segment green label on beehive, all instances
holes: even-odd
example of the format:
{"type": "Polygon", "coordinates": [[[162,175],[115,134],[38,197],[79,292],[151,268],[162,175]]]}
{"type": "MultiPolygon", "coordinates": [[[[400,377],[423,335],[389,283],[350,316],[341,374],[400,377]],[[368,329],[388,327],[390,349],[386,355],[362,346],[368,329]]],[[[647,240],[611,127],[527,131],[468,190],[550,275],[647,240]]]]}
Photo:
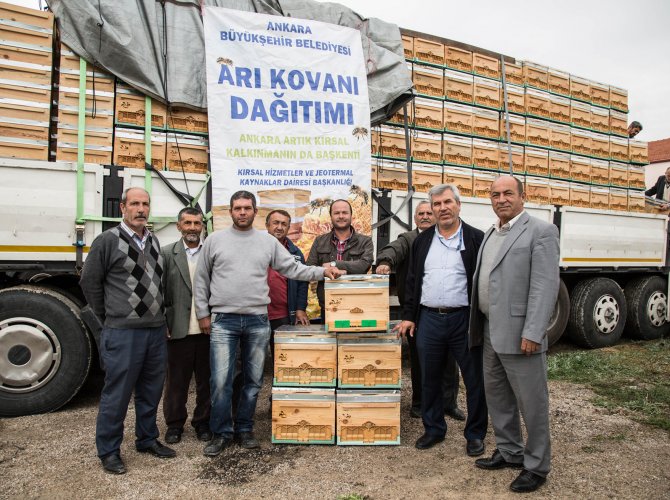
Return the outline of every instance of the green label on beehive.
{"type": "Polygon", "coordinates": [[[361,323],[361,327],[376,327],[377,325],[377,320],[371,319],[373,320],[362,320],[361,323]]]}
{"type": "Polygon", "coordinates": [[[348,328],[352,325],[351,324],[350,320],[335,320],[334,323],[335,328],[348,328]]]}

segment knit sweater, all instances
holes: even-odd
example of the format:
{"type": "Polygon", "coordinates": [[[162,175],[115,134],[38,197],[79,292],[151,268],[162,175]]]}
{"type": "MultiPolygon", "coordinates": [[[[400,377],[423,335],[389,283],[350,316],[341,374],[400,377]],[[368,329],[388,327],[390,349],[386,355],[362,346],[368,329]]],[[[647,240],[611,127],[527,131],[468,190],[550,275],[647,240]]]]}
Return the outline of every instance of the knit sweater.
{"type": "Polygon", "coordinates": [[[118,226],[104,232],[95,238],[88,253],[81,276],[80,285],[87,301],[94,312],[101,320],[105,327],[129,329],[159,327],[165,323],[161,277],[163,270],[159,242],[154,235],[149,236],[143,251],[138,246],[123,229],[118,226]]]}
{"type": "Polygon", "coordinates": [[[267,306],[270,302],[267,278],[267,268],[271,267],[288,278],[303,281],[312,281],[323,280],[324,268],[316,266],[308,266],[296,261],[284,246],[273,236],[264,231],[254,230],[242,231],[232,227],[212,233],[204,243],[196,272],[194,287],[196,314],[199,319],[207,317],[212,313],[267,314],[267,306]]]}
{"type": "Polygon", "coordinates": [[[482,254],[481,259],[478,287],[478,298],[479,310],[488,318],[490,305],[489,298],[489,278],[493,265],[494,261],[498,254],[509,232],[501,232],[494,230],[491,234],[481,250],[482,254]]]}

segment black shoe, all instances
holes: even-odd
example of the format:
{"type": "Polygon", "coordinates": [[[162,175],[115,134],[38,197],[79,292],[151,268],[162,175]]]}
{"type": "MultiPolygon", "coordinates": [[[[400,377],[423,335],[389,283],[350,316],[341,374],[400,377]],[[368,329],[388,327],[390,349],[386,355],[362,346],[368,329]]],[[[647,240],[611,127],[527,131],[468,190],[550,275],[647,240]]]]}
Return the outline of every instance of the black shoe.
{"type": "Polygon", "coordinates": [[[462,410],[460,410],[457,406],[455,407],[446,409],[445,414],[455,420],[460,421],[464,421],[465,419],[465,415],[462,410]]]}
{"type": "Polygon", "coordinates": [[[522,469],[523,467],[523,463],[519,463],[509,462],[505,460],[503,456],[497,448],[490,459],[478,459],[475,461],[475,465],[480,468],[489,470],[493,470],[505,468],[522,469]]]}
{"type": "Polygon", "coordinates": [[[415,447],[418,449],[428,449],[441,442],[446,438],[443,436],[438,436],[425,434],[416,440],[415,447]]]}
{"type": "Polygon", "coordinates": [[[204,447],[203,454],[206,456],[213,457],[218,455],[226,448],[232,445],[232,439],[221,436],[214,436],[210,442],[204,447]]]}
{"type": "Polygon", "coordinates": [[[118,454],[112,454],[100,459],[104,470],[107,473],[119,475],[126,473],[126,469],[124,464],[122,460],[118,454]]]}
{"type": "Polygon", "coordinates": [[[413,418],[421,418],[422,416],[420,408],[418,408],[412,407],[410,411],[410,416],[413,418]]]}
{"type": "Polygon", "coordinates": [[[514,481],[510,485],[510,489],[513,491],[522,493],[535,491],[546,482],[546,478],[524,469],[514,481]]]}
{"type": "Polygon", "coordinates": [[[180,442],[183,430],[179,428],[168,428],[165,434],[165,439],[166,443],[171,444],[175,444],[180,442]]]}
{"type": "Polygon", "coordinates": [[[157,440],[150,446],[142,449],[137,449],[138,452],[143,453],[147,453],[159,458],[165,459],[172,458],[176,456],[176,452],[172,449],[164,445],[157,440]]]}
{"type": "Polygon", "coordinates": [[[485,447],[484,442],[480,439],[474,439],[472,440],[467,440],[466,447],[466,451],[467,455],[473,457],[482,455],[485,451],[485,447]]]}
{"type": "Polygon", "coordinates": [[[254,436],[252,432],[241,432],[236,435],[236,439],[239,443],[242,448],[249,449],[253,449],[260,448],[260,444],[254,436]]]}
{"type": "Polygon", "coordinates": [[[211,431],[208,425],[201,425],[195,428],[195,432],[198,440],[200,441],[207,442],[211,441],[213,436],[211,431]]]}

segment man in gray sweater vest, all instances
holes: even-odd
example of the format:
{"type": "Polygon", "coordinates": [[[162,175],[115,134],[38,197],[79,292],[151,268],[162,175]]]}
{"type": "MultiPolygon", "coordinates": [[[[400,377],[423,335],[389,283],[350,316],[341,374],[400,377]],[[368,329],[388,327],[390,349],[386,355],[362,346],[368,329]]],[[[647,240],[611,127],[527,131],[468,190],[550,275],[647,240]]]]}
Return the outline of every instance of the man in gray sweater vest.
{"type": "Polygon", "coordinates": [[[243,448],[256,448],[260,445],[253,435],[254,416],[258,393],[262,384],[265,355],[270,336],[267,306],[270,301],[266,270],[271,267],[290,279],[309,281],[323,280],[324,276],[333,279],[345,273],[333,267],[306,266],[296,261],[276,238],[264,231],[255,230],[252,225],[257,212],[255,195],[246,191],[238,191],[230,199],[230,212],[234,226],[211,234],[205,241],[196,273],[194,289],[196,313],[202,332],[210,333],[211,397],[211,412],[210,423],[213,439],[204,449],[205,456],[217,456],[236,438],[243,448]],[[243,383],[234,423],[232,415],[233,382],[238,344],[241,348],[243,383]]]}
{"type": "Polygon", "coordinates": [[[131,395],[135,391],[136,431],[136,448],[139,452],[148,453],[161,458],[175,457],[175,452],[157,441],[159,434],[156,422],[157,407],[162,393],[166,367],[166,327],[161,279],[163,271],[159,242],[146,228],[150,207],[149,194],[142,188],[129,188],[123,193],[120,206],[124,218],[120,225],[102,233],[92,242],[81,276],[80,284],[89,305],[103,324],[99,345],[101,365],[105,372],[105,380],[100,399],[96,428],[96,447],[104,469],[107,473],[122,474],[126,472],[120,453],[125,418],[131,395]]]}

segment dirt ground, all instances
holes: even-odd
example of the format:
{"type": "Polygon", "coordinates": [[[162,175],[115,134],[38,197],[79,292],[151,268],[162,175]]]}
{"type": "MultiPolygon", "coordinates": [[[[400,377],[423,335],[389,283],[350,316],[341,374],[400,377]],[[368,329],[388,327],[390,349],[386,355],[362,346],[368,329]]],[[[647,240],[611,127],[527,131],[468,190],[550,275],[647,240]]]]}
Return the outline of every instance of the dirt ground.
{"type": "MultiPolygon", "coordinates": [[[[121,452],[129,472],[124,477],[104,474],[96,457],[94,435],[99,378],[91,380],[80,394],[62,410],[51,414],[0,420],[0,498],[186,498],[225,498],[229,499],[292,498],[327,500],[354,493],[373,499],[425,498],[432,499],[465,498],[519,498],[507,488],[517,470],[485,471],[476,468],[464,451],[463,423],[448,420],[447,441],[429,450],[419,451],[413,446],[423,429],[420,420],[409,418],[409,369],[404,369],[401,418],[401,446],[391,447],[278,446],[270,444],[269,383],[265,386],[259,400],[256,418],[256,432],[262,443],[262,449],[250,451],[235,447],[212,459],[202,456],[202,445],[189,427],[175,448],[179,456],[171,460],[160,460],[134,451],[134,412],[130,408],[121,452]]],[[[553,470],[546,485],[529,497],[536,498],[633,498],[670,499],[670,436],[665,432],[636,423],[623,412],[615,414],[593,406],[589,401],[593,394],[582,386],[550,381],[553,470]]],[[[488,429],[486,457],[490,455],[495,447],[492,429],[488,429]]],[[[161,432],[166,431],[161,412],[158,419],[161,432]]],[[[466,407],[461,386],[460,407],[466,407]]]]}

